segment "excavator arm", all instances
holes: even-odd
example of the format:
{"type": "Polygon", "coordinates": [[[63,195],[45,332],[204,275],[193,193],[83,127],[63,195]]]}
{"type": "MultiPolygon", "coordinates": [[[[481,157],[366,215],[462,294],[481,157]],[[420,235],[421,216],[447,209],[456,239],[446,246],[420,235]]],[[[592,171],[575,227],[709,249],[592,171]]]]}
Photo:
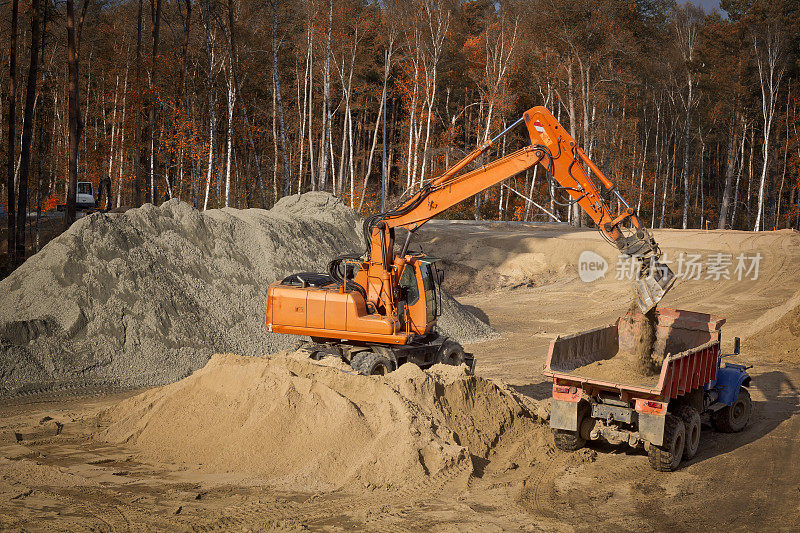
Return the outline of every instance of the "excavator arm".
{"type": "Polygon", "coordinates": [[[364,222],[370,263],[383,265],[387,279],[394,264],[394,228],[405,228],[409,232],[399,257],[404,258],[412,233],[433,217],[460,202],[516,174],[540,164],[555,182],[563,204],[577,203],[592,219],[603,236],[623,254],[635,258],[640,262],[639,275],[634,284],[634,292],[639,306],[644,313],[655,307],[674,282],[674,275],[667,265],[659,262],[661,252],[651,233],[641,224],[634,211],[619,193],[612,183],[588,157],[575,141],[546,108],[539,106],[527,110],[521,118],[492,140],[485,143],[427,184],[396,208],[370,217],[364,222]],[[524,122],[532,144],[520,150],[468,172],[461,172],[464,168],[490,149],[497,140],[513,128],[524,122]],[[618,213],[612,214],[610,206],[602,197],[583,165],[593,173],[607,191],[618,201],[621,208],[618,213]]]}

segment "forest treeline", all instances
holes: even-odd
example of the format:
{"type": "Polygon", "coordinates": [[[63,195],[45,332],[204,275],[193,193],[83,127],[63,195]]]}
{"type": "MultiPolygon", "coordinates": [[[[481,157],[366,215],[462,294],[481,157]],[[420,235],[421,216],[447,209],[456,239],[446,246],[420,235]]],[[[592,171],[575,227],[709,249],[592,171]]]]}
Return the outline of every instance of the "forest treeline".
{"type": "MultiPolygon", "coordinates": [[[[282,196],[313,190],[328,190],[365,213],[416,189],[536,105],[546,105],[641,215],[647,225],[655,227],[763,229],[797,228],[800,221],[800,141],[797,103],[800,14],[797,0],[721,0],[721,12],[705,13],[693,4],[654,0],[407,0],[403,1],[327,0],[114,0],[3,0],[0,40],[5,59],[0,80],[0,163],[6,174],[0,188],[9,216],[8,249],[24,259],[26,214],[66,204],[66,220],[74,220],[76,182],[111,180],[111,206],[137,206],[179,197],[201,209],[221,207],[269,207],[282,196]]],[[[560,204],[541,168],[513,177],[454,209],[453,216],[511,220],[552,220],[584,224],[584,217],[560,204]]],[[[524,127],[498,141],[489,159],[526,144],[524,127]]]]}

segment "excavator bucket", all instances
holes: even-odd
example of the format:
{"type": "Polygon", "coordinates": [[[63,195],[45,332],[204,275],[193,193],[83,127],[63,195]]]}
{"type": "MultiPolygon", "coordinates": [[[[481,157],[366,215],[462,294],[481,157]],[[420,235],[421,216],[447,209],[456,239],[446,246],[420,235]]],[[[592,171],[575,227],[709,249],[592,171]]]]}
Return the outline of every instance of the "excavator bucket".
{"type": "Polygon", "coordinates": [[[642,267],[642,275],[634,283],[634,291],[637,303],[643,314],[646,313],[657,305],[666,293],[672,286],[675,280],[675,276],[669,266],[652,258],[649,265],[646,269],[642,267]]]}

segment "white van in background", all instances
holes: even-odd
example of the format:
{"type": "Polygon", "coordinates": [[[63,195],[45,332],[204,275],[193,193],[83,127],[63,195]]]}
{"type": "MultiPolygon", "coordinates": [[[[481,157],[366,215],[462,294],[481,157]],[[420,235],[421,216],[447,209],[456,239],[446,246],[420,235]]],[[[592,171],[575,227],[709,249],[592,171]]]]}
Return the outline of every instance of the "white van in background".
{"type": "Polygon", "coordinates": [[[93,191],[93,186],[92,182],[77,182],[76,199],[76,209],[79,210],[93,209],[96,207],[95,198],[93,191]]]}

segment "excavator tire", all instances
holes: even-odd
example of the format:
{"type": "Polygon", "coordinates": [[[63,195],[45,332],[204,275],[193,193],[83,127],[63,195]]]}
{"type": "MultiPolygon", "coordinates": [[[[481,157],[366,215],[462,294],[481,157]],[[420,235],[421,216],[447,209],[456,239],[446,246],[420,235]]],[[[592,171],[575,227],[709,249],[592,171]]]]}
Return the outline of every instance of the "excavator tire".
{"type": "Polygon", "coordinates": [[[446,340],[443,344],[439,352],[438,362],[449,365],[458,366],[465,363],[465,351],[459,343],[451,340],[446,340]]]}
{"type": "Polygon", "coordinates": [[[371,351],[364,351],[355,355],[350,362],[351,367],[359,373],[363,375],[385,375],[392,371],[392,366],[390,362],[386,357],[371,351]]]}
{"type": "Polygon", "coordinates": [[[308,344],[302,344],[298,350],[299,352],[307,354],[309,358],[313,360],[317,360],[321,359],[321,354],[308,344]]]}
{"type": "Polygon", "coordinates": [[[686,442],[686,430],[682,419],[675,415],[671,414],[666,414],[663,443],[660,447],[652,444],[648,444],[648,454],[651,467],[655,470],[667,472],[676,470],[680,464],[682,459],[686,442]]]}
{"type": "Polygon", "coordinates": [[[571,452],[582,448],[587,442],[580,436],[578,431],[574,431],[558,429],[553,430],[555,445],[559,450],[571,452]]]}
{"type": "Polygon", "coordinates": [[[689,405],[684,404],[679,407],[676,412],[677,416],[681,418],[685,426],[686,436],[683,458],[687,460],[692,459],[696,454],[698,450],[701,432],[701,419],[698,411],[689,405]]]}
{"type": "Polygon", "coordinates": [[[719,410],[714,414],[713,421],[715,428],[719,431],[729,433],[742,431],[747,424],[752,413],[752,402],[749,392],[746,388],[742,387],[734,403],[719,410]]]}

